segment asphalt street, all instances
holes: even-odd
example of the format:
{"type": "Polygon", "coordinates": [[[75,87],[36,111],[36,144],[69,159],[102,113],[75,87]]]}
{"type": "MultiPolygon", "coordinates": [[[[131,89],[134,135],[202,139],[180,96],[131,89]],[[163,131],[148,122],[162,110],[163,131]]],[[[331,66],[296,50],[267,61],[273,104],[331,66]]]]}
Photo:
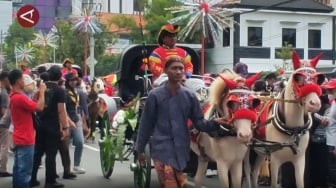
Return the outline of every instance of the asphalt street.
{"type": "MultiPolygon", "coordinates": [[[[130,164],[133,160],[131,157],[130,161],[118,162],[115,163],[115,168],[112,175],[109,179],[105,179],[102,175],[100,165],[99,152],[99,148],[97,143],[86,143],[82,158],[82,162],[81,166],[86,169],[86,174],[77,175],[77,178],[74,180],[66,180],[62,179],[63,172],[63,168],[61,162],[60,155],[57,156],[57,170],[58,174],[61,178],[57,180],[65,185],[65,187],[74,188],[109,188],[113,187],[118,188],[133,188],[133,173],[130,169],[130,164]]],[[[204,184],[203,188],[215,188],[219,187],[219,181],[217,177],[211,178],[205,178],[204,184]]],[[[12,184],[12,178],[0,178],[0,188],[10,188],[12,184]]],[[[45,167],[39,168],[38,179],[41,183],[41,187],[43,187],[45,180],[45,167]]],[[[157,177],[154,169],[153,168],[152,173],[151,187],[155,188],[159,187],[157,177]]],[[[11,155],[8,164],[8,170],[12,173],[13,157],[11,155]]],[[[189,178],[188,181],[188,188],[190,188],[194,186],[193,180],[189,178]]],[[[71,146],[71,159],[73,159],[73,149],[71,146]]]]}

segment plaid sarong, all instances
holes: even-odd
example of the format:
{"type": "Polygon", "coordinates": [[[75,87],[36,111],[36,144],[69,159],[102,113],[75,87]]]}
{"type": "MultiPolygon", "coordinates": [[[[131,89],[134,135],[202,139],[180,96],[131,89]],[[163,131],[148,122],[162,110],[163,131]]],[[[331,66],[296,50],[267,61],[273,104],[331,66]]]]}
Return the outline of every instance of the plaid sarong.
{"type": "Polygon", "coordinates": [[[154,160],[154,165],[157,172],[160,185],[161,188],[186,188],[186,183],[187,181],[185,176],[183,172],[175,169],[174,168],[170,166],[154,160]]]}

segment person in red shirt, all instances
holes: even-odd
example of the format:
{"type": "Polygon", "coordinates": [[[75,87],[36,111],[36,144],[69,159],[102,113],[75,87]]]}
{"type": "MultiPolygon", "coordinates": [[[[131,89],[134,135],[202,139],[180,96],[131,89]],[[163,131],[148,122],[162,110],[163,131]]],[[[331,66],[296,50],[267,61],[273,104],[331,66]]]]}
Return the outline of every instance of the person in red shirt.
{"type": "Polygon", "coordinates": [[[113,87],[112,87],[111,83],[107,82],[106,77],[104,80],[104,86],[105,94],[106,94],[111,97],[114,95],[113,87]]]}
{"type": "Polygon", "coordinates": [[[149,58],[149,69],[153,75],[153,80],[156,80],[164,71],[164,67],[167,57],[173,55],[177,55],[183,58],[183,61],[185,72],[186,77],[188,78],[192,75],[193,71],[193,65],[191,61],[191,57],[184,49],[177,47],[176,46],[177,38],[177,34],[180,29],[179,25],[167,24],[163,26],[162,26],[158,36],[158,41],[159,47],[155,49],[154,50],[151,54],[149,58]]]}
{"type": "Polygon", "coordinates": [[[29,187],[33,164],[34,151],[35,137],[35,132],[33,124],[32,114],[36,111],[40,111],[43,110],[45,103],[44,93],[46,88],[45,84],[42,81],[40,84],[38,93],[38,98],[37,102],[32,101],[24,94],[23,89],[25,84],[24,83],[23,75],[22,71],[16,69],[9,72],[8,79],[12,87],[12,91],[10,95],[10,107],[12,122],[14,129],[13,135],[14,151],[13,181],[13,188],[27,188],[29,187]]]}
{"type": "Polygon", "coordinates": [[[66,58],[63,63],[63,68],[61,70],[63,79],[65,76],[66,75],[70,73],[74,73],[72,74],[76,77],[78,77],[78,73],[76,69],[72,67],[72,64],[74,64],[74,62],[72,58],[66,58]]]}

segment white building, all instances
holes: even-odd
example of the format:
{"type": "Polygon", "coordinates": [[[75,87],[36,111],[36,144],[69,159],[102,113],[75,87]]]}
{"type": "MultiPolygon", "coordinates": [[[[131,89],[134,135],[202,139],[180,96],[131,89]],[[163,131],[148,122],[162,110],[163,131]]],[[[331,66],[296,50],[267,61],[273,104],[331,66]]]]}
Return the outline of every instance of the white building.
{"type": "Polygon", "coordinates": [[[211,72],[215,72],[225,67],[232,68],[233,64],[237,62],[243,62],[247,64],[249,68],[249,72],[258,72],[262,70],[274,70],[276,65],[282,65],[282,60],[275,56],[276,51],[280,50],[285,42],[292,44],[294,48],[299,54],[301,59],[310,59],[320,52],[325,53],[317,66],[331,66],[335,64],[335,40],[335,17],[332,7],[313,0],[299,0],[293,1],[276,6],[271,6],[281,2],[277,0],[241,0],[241,4],[229,5],[229,8],[239,8],[246,11],[259,9],[257,11],[239,14],[232,17],[238,24],[227,33],[224,32],[222,41],[213,49],[209,49],[206,67],[206,71],[211,72]]]}
{"type": "Polygon", "coordinates": [[[11,1],[0,1],[0,34],[2,34],[2,36],[0,36],[2,39],[1,43],[2,41],[3,43],[5,35],[7,32],[9,27],[12,23],[13,19],[13,6],[11,1]]]}
{"type": "Polygon", "coordinates": [[[138,10],[137,3],[138,0],[82,0],[83,2],[83,4],[85,4],[89,2],[95,4],[99,4],[101,7],[101,12],[106,13],[117,13],[128,14],[132,14],[138,10]]]}

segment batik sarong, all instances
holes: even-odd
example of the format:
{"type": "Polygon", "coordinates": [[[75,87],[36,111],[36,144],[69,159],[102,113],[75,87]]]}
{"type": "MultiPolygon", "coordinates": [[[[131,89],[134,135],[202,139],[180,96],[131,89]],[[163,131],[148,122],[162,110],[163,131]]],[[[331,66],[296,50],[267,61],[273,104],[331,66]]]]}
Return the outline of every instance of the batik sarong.
{"type": "Polygon", "coordinates": [[[175,169],[173,167],[169,166],[157,161],[154,161],[154,165],[157,172],[160,185],[161,188],[186,188],[186,178],[183,172],[175,169]]]}

